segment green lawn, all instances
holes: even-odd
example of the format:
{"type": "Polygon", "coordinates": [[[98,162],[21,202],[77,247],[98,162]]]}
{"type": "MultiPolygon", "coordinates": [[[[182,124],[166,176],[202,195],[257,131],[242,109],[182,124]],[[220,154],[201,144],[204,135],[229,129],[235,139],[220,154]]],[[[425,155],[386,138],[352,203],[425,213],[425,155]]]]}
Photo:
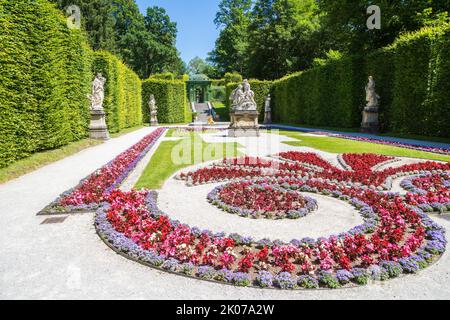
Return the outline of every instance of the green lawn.
{"type": "MultiPolygon", "coordinates": [[[[426,141],[438,142],[450,144],[450,138],[438,137],[434,137],[418,135],[408,134],[402,134],[391,132],[387,133],[383,133],[378,136],[385,137],[393,137],[400,138],[417,140],[426,141]]],[[[282,123],[279,125],[284,125],[301,128],[314,129],[322,130],[337,131],[342,133],[349,132],[360,132],[360,128],[349,128],[333,127],[319,126],[307,125],[287,123],[282,123]]]]}
{"type": "Polygon", "coordinates": [[[298,142],[283,142],[289,145],[296,146],[312,147],[313,148],[332,153],[371,153],[392,156],[407,157],[424,159],[450,162],[450,156],[441,155],[427,152],[419,151],[403,148],[366,142],[353,141],[346,139],[327,137],[320,137],[308,136],[303,133],[288,131],[280,131],[280,134],[299,140],[298,142]]]}
{"type": "Polygon", "coordinates": [[[4,183],[11,180],[38,169],[44,166],[57,161],[74,154],[84,149],[103,143],[104,142],[90,139],[82,139],[84,140],[77,141],[57,149],[36,153],[27,158],[22,159],[14,163],[7,167],[0,169],[0,183],[4,183]]]}
{"type": "Polygon", "coordinates": [[[222,122],[226,122],[230,120],[229,115],[229,111],[225,104],[221,102],[213,102],[214,108],[215,108],[217,113],[220,117],[220,121],[222,122]]]}
{"type": "Polygon", "coordinates": [[[274,125],[280,124],[278,125],[283,125],[300,128],[314,129],[323,130],[335,131],[344,132],[359,132],[359,129],[357,128],[350,128],[336,127],[318,126],[302,124],[282,123],[274,123],[274,125]]]}
{"type": "Polygon", "coordinates": [[[157,189],[161,188],[166,180],[177,171],[192,165],[208,161],[222,159],[225,157],[233,157],[242,155],[236,149],[240,146],[235,143],[218,143],[212,144],[204,142],[199,133],[185,133],[180,135],[178,131],[170,129],[166,136],[169,137],[179,137],[181,140],[171,141],[163,141],[158,148],[140,178],[135,187],[138,190],[143,188],[150,189],[157,189]]]}
{"type": "Polygon", "coordinates": [[[443,143],[450,144],[450,138],[438,137],[431,137],[418,135],[406,134],[388,133],[384,133],[386,134],[381,134],[380,136],[394,137],[408,139],[437,142],[443,143]]]}

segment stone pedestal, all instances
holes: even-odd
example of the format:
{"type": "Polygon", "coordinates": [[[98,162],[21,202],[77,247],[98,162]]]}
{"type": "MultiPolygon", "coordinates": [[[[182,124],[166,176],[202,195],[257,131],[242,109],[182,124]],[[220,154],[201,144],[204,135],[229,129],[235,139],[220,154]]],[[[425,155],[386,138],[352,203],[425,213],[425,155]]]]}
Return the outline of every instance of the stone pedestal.
{"type": "Polygon", "coordinates": [[[150,125],[151,126],[159,126],[158,120],[151,120],[150,125]]]}
{"type": "Polygon", "coordinates": [[[265,112],[264,123],[264,125],[268,125],[272,124],[271,112],[269,111],[270,112],[265,112]]]}
{"type": "Polygon", "coordinates": [[[361,126],[361,132],[364,133],[376,134],[380,132],[379,125],[379,117],[378,108],[374,108],[366,107],[363,112],[363,120],[361,126]]]}
{"type": "Polygon", "coordinates": [[[109,140],[110,138],[108,130],[106,123],[106,115],[104,111],[102,110],[92,110],[90,111],[91,115],[91,120],[89,128],[90,137],[91,139],[100,140],[109,140]]]}
{"type": "Polygon", "coordinates": [[[234,111],[230,113],[231,123],[228,133],[228,137],[259,137],[260,133],[259,132],[258,118],[259,114],[257,111],[234,111]]]}

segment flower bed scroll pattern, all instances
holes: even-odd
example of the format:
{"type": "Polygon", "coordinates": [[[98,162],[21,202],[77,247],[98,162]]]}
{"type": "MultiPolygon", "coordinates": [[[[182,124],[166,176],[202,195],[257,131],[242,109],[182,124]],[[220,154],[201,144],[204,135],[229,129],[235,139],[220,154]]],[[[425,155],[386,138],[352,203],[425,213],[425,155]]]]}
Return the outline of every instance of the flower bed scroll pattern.
{"type": "MultiPolygon", "coordinates": [[[[222,183],[226,184],[212,191],[212,201],[218,201],[215,197],[225,187],[230,193],[234,190],[275,190],[281,194],[304,192],[321,194],[348,202],[359,211],[364,220],[362,225],[356,226],[347,232],[317,239],[306,238],[294,239],[288,243],[270,239],[254,239],[237,234],[214,233],[208,230],[201,230],[171,219],[157,208],[157,194],[152,191],[133,191],[126,193],[114,189],[96,213],[96,228],[102,239],[119,253],[147,265],[171,272],[210,281],[216,281],[237,286],[254,286],[264,288],[293,289],[340,288],[366,284],[370,281],[382,281],[405,274],[418,272],[437,260],[444,253],[446,245],[445,230],[425,214],[423,205],[432,205],[437,201],[448,209],[448,201],[450,163],[425,162],[380,170],[372,169],[394,159],[372,155],[342,155],[348,167],[343,170],[331,164],[314,153],[286,152],[278,155],[273,159],[248,158],[226,159],[211,166],[180,174],[178,178],[184,180],[188,187],[210,183],[222,183]],[[393,179],[413,175],[420,177],[402,183],[405,188],[414,188],[404,196],[388,191],[393,179]]],[[[279,207],[272,203],[271,211],[287,214],[297,205],[297,209],[307,207],[299,198],[294,198],[299,201],[284,203],[279,207]]],[[[248,217],[268,210],[259,206],[256,211],[252,207],[253,202],[243,202],[248,217]]]]}

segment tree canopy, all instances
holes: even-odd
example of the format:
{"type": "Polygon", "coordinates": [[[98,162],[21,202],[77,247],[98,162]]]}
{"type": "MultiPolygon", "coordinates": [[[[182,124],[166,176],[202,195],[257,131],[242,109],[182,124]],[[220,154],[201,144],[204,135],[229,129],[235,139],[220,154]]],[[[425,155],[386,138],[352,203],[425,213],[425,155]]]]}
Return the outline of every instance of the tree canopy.
{"type": "Polygon", "coordinates": [[[376,2],[363,0],[221,0],[214,23],[221,30],[214,49],[209,56],[209,60],[222,75],[227,72],[237,71],[248,77],[263,79],[274,79],[293,72],[309,68],[322,59],[327,59],[339,52],[343,54],[365,54],[390,44],[403,32],[414,31],[423,26],[448,21],[448,8],[450,8],[450,0],[433,1],[429,0],[410,0],[400,1],[380,0],[376,2]],[[380,6],[382,26],[380,30],[367,28],[367,9],[372,3],[380,6]]]}
{"type": "Polygon", "coordinates": [[[92,47],[96,50],[102,49],[110,51],[118,55],[142,78],[146,78],[153,73],[165,72],[184,73],[185,67],[176,48],[177,27],[176,23],[172,22],[164,9],[156,6],[148,8],[145,16],[141,14],[137,5],[134,0],[53,0],[61,10],[71,5],[76,5],[80,7],[82,16],[82,27],[86,30],[92,47]]]}

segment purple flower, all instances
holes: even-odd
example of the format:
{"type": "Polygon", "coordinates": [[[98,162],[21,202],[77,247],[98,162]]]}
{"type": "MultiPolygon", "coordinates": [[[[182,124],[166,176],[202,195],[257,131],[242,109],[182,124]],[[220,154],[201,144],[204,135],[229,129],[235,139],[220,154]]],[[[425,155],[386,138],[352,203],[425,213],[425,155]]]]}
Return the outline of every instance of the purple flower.
{"type": "Polygon", "coordinates": [[[204,265],[205,266],[202,266],[198,267],[198,269],[197,273],[199,277],[204,279],[211,280],[215,277],[216,272],[214,268],[213,267],[204,265]]]}
{"type": "Polygon", "coordinates": [[[282,289],[293,289],[297,288],[297,279],[294,278],[290,273],[286,272],[282,272],[276,276],[274,281],[277,286],[282,289]]]}
{"type": "Polygon", "coordinates": [[[317,279],[311,276],[307,275],[303,275],[299,277],[298,281],[298,285],[303,288],[308,289],[314,289],[319,288],[319,283],[317,279]]]}
{"type": "Polygon", "coordinates": [[[350,282],[354,277],[352,273],[344,269],[342,270],[338,270],[336,273],[336,277],[339,281],[342,284],[346,284],[350,282]]]}
{"type": "Polygon", "coordinates": [[[251,283],[250,277],[248,274],[240,272],[238,272],[233,274],[232,283],[238,286],[249,286],[251,283]]]}
{"type": "Polygon", "coordinates": [[[273,276],[270,272],[262,270],[257,274],[256,279],[256,280],[260,287],[265,288],[267,288],[272,287],[273,283],[273,276]]]}
{"type": "Polygon", "coordinates": [[[161,267],[166,270],[174,272],[176,272],[178,271],[180,267],[179,262],[180,264],[179,260],[172,258],[170,258],[164,262],[161,267]]]}
{"type": "Polygon", "coordinates": [[[225,268],[216,272],[215,276],[214,277],[215,280],[226,282],[232,282],[234,278],[234,276],[233,272],[225,268]]]}
{"type": "Polygon", "coordinates": [[[194,264],[190,263],[185,263],[180,266],[180,271],[185,274],[188,275],[194,275],[195,268],[194,264]]]}
{"type": "Polygon", "coordinates": [[[352,268],[353,279],[356,283],[362,285],[366,285],[371,275],[370,274],[366,269],[358,268],[354,268],[353,270],[352,268]]]}

